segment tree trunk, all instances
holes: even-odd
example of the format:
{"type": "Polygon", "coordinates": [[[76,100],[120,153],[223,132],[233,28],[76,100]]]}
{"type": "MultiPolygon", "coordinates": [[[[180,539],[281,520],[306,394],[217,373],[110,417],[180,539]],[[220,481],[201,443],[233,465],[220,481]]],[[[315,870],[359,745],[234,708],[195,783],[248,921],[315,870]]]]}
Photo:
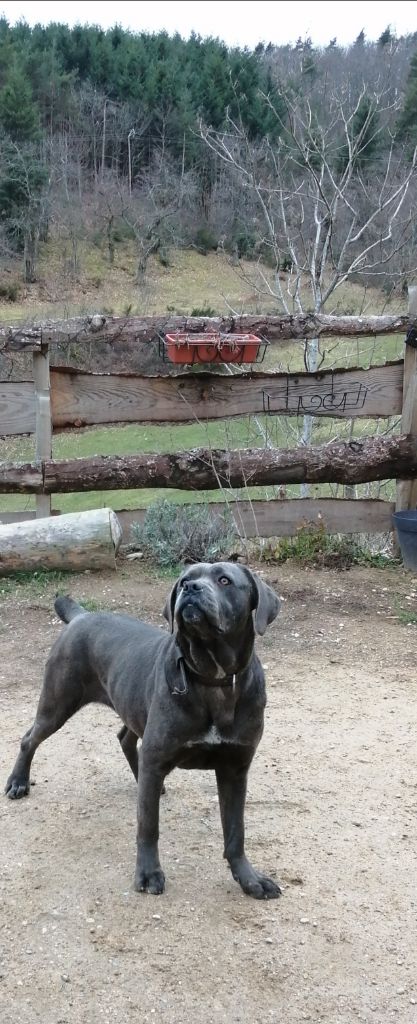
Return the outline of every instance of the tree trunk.
{"type": "Polygon", "coordinates": [[[121,527],[116,515],[111,509],[102,509],[0,526],[0,576],[15,572],[42,569],[80,570],[85,569],[115,568],[115,556],[120,544],[122,533],[121,527]]]}
{"type": "Polygon", "coordinates": [[[335,442],[323,445],[285,450],[277,449],[215,450],[197,448],[187,452],[155,454],[145,453],[133,456],[106,456],[58,461],[44,459],[40,465],[0,464],[0,493],[58,493],[133,488],[179,488],[185,490],[226,489],[237,487],[300,483],[333,483],[353,484],[384,479],[413,479],[417,477],[417,438],[404,436],[370,437],[350,442],[335,442]]]}
{"type": "Polygon", "coordinates": [[[36,279],[37,242],[38,238],[38,233],[33,225],[29,225],[25,233],[24,248],[25,283],[35,283],[36,279]]]}

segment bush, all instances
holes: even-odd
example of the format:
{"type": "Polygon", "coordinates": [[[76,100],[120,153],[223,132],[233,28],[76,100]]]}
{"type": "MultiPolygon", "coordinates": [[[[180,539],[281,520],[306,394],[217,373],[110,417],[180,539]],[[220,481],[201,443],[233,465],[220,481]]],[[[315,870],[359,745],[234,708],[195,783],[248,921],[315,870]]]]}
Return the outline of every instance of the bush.
{"type": "Polygon", "coordinates": [[[17,301],[19,297],[20,291],[20,286],[19,282],[11,280],[10,282],[4,281],[0,283],[0,300],[4,300],[12,303],[17,301]]]}
{"type": "Polygon", "coordinates": [[[305,567],[347,569],[356,564],[378,567],[384,567],[390,562],[384,555],[373,555],[367,551],[351,536],[342,536],[327,534],[324,527],[307,526],[300,529],[295,537],[281,539],[273,544],[269,543],[264,548],[262,554],[263,560],[277,564],[290,560],[305,567]]]}
{"type": "Polygon", "coordinates": [[[233,518],[227,507],[221,512],[211,511],[209,506],[199,504],[184,506],[162,499],[148,508],[143,524],[133,524],[131,529],[134,542],[152,562],[162,568],[175,567],[184,562],[215,561],[227,556],[236,540],[236,529],[233,518]]]}
{"type": "Polygon", "coordinates": [[[205,255],[209,252],[217,249],[218,245],[218,238],[210,228],[203,226],[196,231],[194,239],[195,245],[200,252],[205,255]]]}
{"type": "Polygon", "coordinates": [[[158,258],[159,262],[164,268],[168,268],[171,266],[171,262],[168,250],[164,247],[161,246],[158,251],[158,258]]]}
{"type": "Polygon", "coordinates": [[[219,314],[217,311],[208,305],[204,305],[204,306],[192,308],[190,315],[192,317],[215,317],[219,314]]]}
{"type": "Polygon", "coordinates": [[[257,239],[255,234],[241,229],[243,230],[237,232],[228,242],[226,246],[229,252],[237,251],[238,258],[254,259],[256,251],[257,239]]]}

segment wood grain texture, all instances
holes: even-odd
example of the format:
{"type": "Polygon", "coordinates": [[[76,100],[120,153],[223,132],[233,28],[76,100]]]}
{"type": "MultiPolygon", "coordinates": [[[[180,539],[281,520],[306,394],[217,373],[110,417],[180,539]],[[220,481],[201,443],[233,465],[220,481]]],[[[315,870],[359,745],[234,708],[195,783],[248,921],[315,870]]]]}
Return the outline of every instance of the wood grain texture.
{"type": "Polygon", "coordinates": [[[184,422],[196,419],[203,421],[266,412],[283,415],[312,415],[336,418],[357,417],[378,417],[400,414],[402,404],[403,362],[399,361],[367,369],[355,368],[317,373],[277,374],[258,372],[225,376],[205,373],[184,375],[179,377],[155,377],[89,373],[51,369],[52,416],[54,428],[120,422],[184,422]]]}
{"type": "Polygon", "coordinates": [[[0,435],[7,436],[18,435],[35,432],[36,422],[36,408],[35,389],[33,381],[17,382],[0,382],[0,435]]]}
{"type": "MultiPolygon", "coordinates": [[[[353,500],[324,498],[313,499],[285,499],[265,501],[258,500],[250,501],[228,502],[228,508],[232,512],[239,535],[249,538],[260,537],[266,538],[297,535],[300,529],[311,526],[322,529],[327,533],[357,534],[362,533],[384,533],[393,530],[391,517],[394,510],[394,503],[376,499],[357,499],[353,500]]],[[[133,523],[142,523],[145,517],[146,509],[118,510],[117,515],[122,527],[124,544],[131,541],[131,527],[133,523]]],[[[210,511],[224,511],[225,504],[216,502],[209,505],[210,511]]]]}
{"type": "MultiPolygon", "coordinates": [[[[266,538],[296,535],[299,530],[307,526],[321,527],[328,533],[354,534],[359,533],[385,533],[392,530],[392,513],[395,507],[393,503],[378,499],[357,499],[353,500],[326,498],[302,499],[275,499],[268,501],[256,500],[250,501],[228,502],[228,507],[235,519],[239,535],[249,538],[258,537],[266,538]]],[[[115,510],[123,533],[122,543],[127,544],[132,541],[131,528],[134,523],[143,523],[147,511],[144,507],[134,510],[115,510]]],[[[22,512],[0,513],[0,523],[14,523],[34,520],[35,512],[22,512]]],[[[219,502],[213,502],[208,506],[215,512],[224,510],[226,504],[219,502]]],[[[54,510],[51,515],[56,516],[58,512],[54,510]]]]}

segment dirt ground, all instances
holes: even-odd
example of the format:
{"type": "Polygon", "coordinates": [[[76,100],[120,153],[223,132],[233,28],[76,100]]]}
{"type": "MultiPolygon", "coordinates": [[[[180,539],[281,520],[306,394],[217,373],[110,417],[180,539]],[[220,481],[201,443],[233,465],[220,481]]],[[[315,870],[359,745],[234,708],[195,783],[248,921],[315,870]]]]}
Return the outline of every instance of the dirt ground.
{"type": "MultiPolygon", "coordinates": [[[[281,615],[257,645],[267,673],[269,698],[265,732],[251,772],[247,810],[247,852],[256,865],[280,880],[284,890],[280,901],[257,902],[243,895],[224,864],[215,783],[210,773],[176,771],[169,779],[162,807],[161,858],[168,879],[163,897],[139,895],[132,888],[135,851],[136,787],[117,743],[115,715],[99,707],[85,709],[37,751],[33,771],[34,786],[29,800],[1,802],[0,1021],[4,1024],[88,1024],[139,1021],[166,1024],[298,1024],[303,1021],[349,1022],[417,1022],[417,831],[416,826],[417,626],[404,622],[417,607],[417,580],[400,570],[305,571],[288,566],[263,570],[284,599],[281,615]]],[[[4,781],[14,761],[20,737],[32,720],[47,652],[60,627],[51,607],[56,582],[0,594],[0,656],[1,768],[4,781]]],[[[158,623],[170,582],[153,579],[140,563],[121,563],[116,573],[74,575],[62,589],[106,607],[129,612],[158,623]]]]}

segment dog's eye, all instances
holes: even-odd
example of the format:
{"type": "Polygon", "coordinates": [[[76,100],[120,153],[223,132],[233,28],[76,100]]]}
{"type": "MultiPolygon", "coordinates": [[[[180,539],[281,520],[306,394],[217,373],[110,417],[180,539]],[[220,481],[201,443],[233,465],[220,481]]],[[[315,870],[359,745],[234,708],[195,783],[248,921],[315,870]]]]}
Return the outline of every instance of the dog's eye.
{"type": "Polygon", "coordinates": [[[231,582],[229,578],[225,576],[221,576],[218,581],[220,585],[225,586],[229,585],[231,582]]]}

